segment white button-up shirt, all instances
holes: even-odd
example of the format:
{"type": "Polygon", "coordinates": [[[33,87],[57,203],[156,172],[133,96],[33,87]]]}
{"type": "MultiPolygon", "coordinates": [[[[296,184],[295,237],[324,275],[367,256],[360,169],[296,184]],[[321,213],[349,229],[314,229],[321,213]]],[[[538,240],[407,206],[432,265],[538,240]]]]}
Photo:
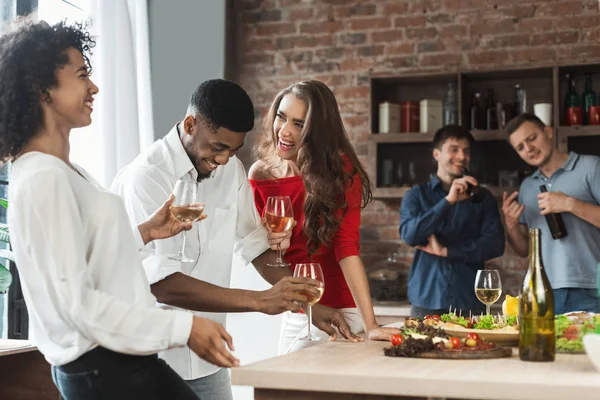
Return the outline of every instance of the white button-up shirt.
{"type": "MultiPolygon", "coordinates": [[[[226,165],[218,167],[212,176],[201,181],[198,187],[198,201],[205,205],[204,213],[208,216],[205,220],[193,224],[193,228],[187,232],[185,255],[197,261],[183,263],[167,258],[176,254],[182,245],[182,235],[152,242],[142,250],[144,267],[151,285],[176,272],[180,272],[221,287],[229,287],[234,251],[247,265],[269,248],[266,229],[262,227],[244,167],[238,158],[233,156],[226,165]]],[[[120,172],[113,182],[112,189],[124,198],[127,211],[133,224],[137,224],[149,217],[171,194],[178,179],[187,178],[196,181],[197,173],[182,144],[177,125],[163,138],[157,141],[120,172]]],[[[161,357],[186,380],[195,379],[215,373],[219,368],[202,360],[186,347],[162,352],[161,357]]],[[[208,318],[225,325],[226,313],[213,313],[195,312],[196,315],[208,318]]]]}
{"type": "Polygon", "coordinates": [[[169,347],[186,345],[191,332],[192,316],[189,312],[159,309],[155,307],[156,298],[151,294],[139,257],[136,244],[122,200],[114,194],[100,188],[90,176],[80,169],[81,176],[56,157],[38,152],[29,152],[18,158],[12,165],[9,198],[10,205],[8,218],[12,243],[19,269],[24,297],[28,308],[32,339],[51,364],[62,365],[74,360],[97,346],[128,354],[152,354],[169,347]]]}

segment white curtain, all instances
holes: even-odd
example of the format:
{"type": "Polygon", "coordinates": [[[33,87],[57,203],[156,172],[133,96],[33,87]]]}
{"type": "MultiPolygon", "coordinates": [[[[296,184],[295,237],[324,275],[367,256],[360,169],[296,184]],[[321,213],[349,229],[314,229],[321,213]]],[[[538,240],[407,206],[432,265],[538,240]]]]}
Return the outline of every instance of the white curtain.
{"type": "Polygon", "coordinates": [[[92,30],[95,34],[97,43],[92,60],[94,71],[92,78],[100,89],[95,102],[93,118],[95,127],[94,140],[87,142],[88,151],[96,152],[87,158],[95,158],[95,164],[90,171],[105,187],[109,186],[118,170],[128,164],[139,154],[140,150],[151,144],[154,139],[151,87],[147,0],[91,0],[89,6],[89,16],[92,20],[92,30]],[[90,144],[99,146],[89,149],[90,144]]]}

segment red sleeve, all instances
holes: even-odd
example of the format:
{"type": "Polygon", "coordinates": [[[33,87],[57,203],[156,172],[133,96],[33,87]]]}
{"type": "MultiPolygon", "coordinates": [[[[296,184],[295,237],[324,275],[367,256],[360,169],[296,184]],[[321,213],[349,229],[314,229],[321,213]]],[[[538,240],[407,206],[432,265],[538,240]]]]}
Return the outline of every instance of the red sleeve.
{"type": "Polygon", "coordinates": [[[264,195],[264,193],[262,193],[260,189],[260,185],[257,185],[255,180],[250,179],[249,182],[252,188],[252,193],[253,191],[255,205],[257,209],[259,214],[261,217],[263,216],[266,199],[264,195]]]}
{"type": "Polygon", "coordinates": [[[359,175],[355,174],[345,193],[348,207],[345,215],[342,210],[338,211],[343,218],[336,234],[333,240],[333,246],[336,259],[338,262],[344,258],[351,256],[360,255],[360,233],[359,231],[361,219],[362,183],[359,175]]]}

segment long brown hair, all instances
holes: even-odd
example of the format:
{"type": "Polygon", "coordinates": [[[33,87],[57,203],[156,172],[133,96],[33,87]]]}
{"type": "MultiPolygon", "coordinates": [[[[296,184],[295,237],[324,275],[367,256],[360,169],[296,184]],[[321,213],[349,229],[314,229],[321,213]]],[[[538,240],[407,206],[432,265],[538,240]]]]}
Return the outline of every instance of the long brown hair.
{"type": "Polygon", "coordinates": [[[274,100],[264,121],[264,140],[257,150],[258,157],[266,164],[269,171],[281,165],[276,148],[278,141],[273,125],[281,100],[288,94],[292,94],[306,105],[307,112],[298,153],[297,164],[302,176],[306,190],[306,198],[303,206],[305,218],[302,230],[308,239],[309,257],[323,245],[330,246],[341,223],[341,219],[348,209],[345,192],[356,174],[360,178],[362,186],[362,195],[361,208],[365,207],[372,199],[371,184],[368,176],[357,156],[345,130],[334,93],[321,81],[310,80],[293,84],[279,93],[274,100]],[[345,171],[343,155],[348,157],[353,166],[351,174],[345,171]],[[336,210],[344,209],[342,216],[336,216],[336,210]]]}

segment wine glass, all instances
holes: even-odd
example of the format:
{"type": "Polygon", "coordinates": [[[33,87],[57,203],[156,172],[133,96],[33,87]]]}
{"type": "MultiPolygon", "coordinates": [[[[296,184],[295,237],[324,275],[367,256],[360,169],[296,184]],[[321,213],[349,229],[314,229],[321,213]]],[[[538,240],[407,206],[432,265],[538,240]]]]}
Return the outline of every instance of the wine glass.
{"type": "Polygon", "coordinates": [[[500,298],[502,291],[502,287],[500,275],[497,270],[478,270],[477,273],[474,286],[475,293],[480,302],[486,305],[486,314],[490,316],[490,306],[496,302],[500,298]]]}
{"type": "MultiPolygon", "coordinates": [[[[171,212],[176,219],[185,222],[193,222],[197,220],[202,216],[204,209],[204,205],[197,202],[197,182],[192,180],[178,180],[173,191],[175,198],[170,208],[171,212]]],[[[186,242],[186,231],[182,231],[182,245],[177,255],[167,258],[184,262],[192,262],[196,260],[189,258],[184,254],[186,242]]]]}
{"type": "MultiPolygon", "coordinates": [[[[280,233],[288,230],[292,228],[294,221],[293,210],[290,198],[287,196],[272,196],[267,198],[267,200],[264,211],[264,215],[266,222],[266,226],[269,231],[275,233],[280,233]]],[[[268,266],[275,267],[286,267],[290,265],[282,259],[282,251],[280,245],[278,244],[277,258],[274,264],[269,263],[268,266]]]]}
{"type": "Polygon", "coordinates": [[[317,341],[322,339],[312,334],[311,330],[312,320],[312,306],[320,300],[324,291],[324,279],[321,267],[319,263],[304,263],[302,264],[296,264],[293,276],[296,277],[302,277],[309,278],[320,281],[323,284],[318,288],[319,296],[313,296],[304,291],[298,291],[297,293],[307,297],[307,306],[308,328],[307,335],[298,339],[302,341],[317,341]]]}

